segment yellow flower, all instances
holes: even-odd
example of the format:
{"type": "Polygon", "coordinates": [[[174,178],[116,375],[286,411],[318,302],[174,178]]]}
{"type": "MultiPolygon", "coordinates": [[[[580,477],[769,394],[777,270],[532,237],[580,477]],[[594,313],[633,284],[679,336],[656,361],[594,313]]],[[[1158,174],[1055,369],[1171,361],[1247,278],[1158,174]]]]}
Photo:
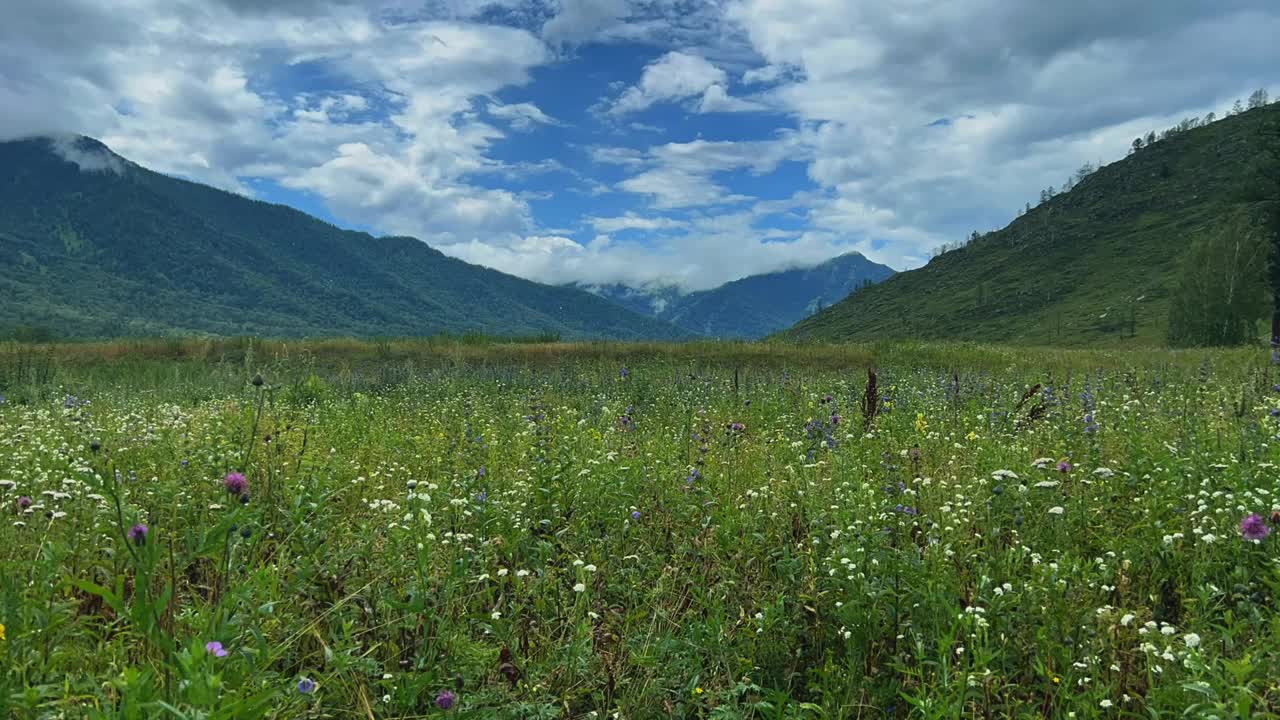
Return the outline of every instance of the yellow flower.
{"type": "Polygon", "coordinates": [[[1061,683],[1061,679],[1060,677],[1056,675],[1052,677],[1052,682],[1056,685],[1060,684],[1061,683]]]}
{"type": "Polygon", "coordinates": [[[695,694],[699,695],[703,694],[704,691],[702,687],[696,687],[694,693],[695,691],[695,694]]]}
{"type": "Polygon", "coordinates": [[[928,429],[928,424],[924,414],[919,412],[915,422],[915,426],[918,433],[923,433],[928,429]]]}
{"type": "Polygon", "coordinates": [[[6,630],[4,625],[0,623],[0,641],[6,640],[6,630]]]}
{"type": "Polygon", "coordinates": [[[967,440],[972,441],[978,438],[978,434],[974,431],[970,431],[966,437],[967,440]]]}

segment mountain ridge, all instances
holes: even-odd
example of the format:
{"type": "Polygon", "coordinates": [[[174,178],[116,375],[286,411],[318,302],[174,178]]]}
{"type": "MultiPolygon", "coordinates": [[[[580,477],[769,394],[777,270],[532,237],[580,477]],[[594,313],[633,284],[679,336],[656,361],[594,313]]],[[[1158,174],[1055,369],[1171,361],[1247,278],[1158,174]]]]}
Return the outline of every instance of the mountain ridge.
{"type": "Polygon", "coordinates": [[[0,143],[0,332],[21,326],[47,327],[68,338],[188,334],[294,336],[374,336],[477,332],[502,335],[557,334],[569,339],[683,339],[691,334],[672,325],[628,311],[585,292],[541,284],[455,259],[411,237],[382,237],[341,229],[289,206],[264,202],[146,169],[114,153],[102,142],[81,136],[73,141],[63,138],[29,138],[0,143]]]}
{"type": "Polygon", "coordinates": [[[1261,129],[1280,118],[1280,104],[1271,104],[1202,125],[1187,127],[1086,175],[1068,192],[1052,196],[1003,228],[981,236],[964,247],[940,254],[923,267],[899,273],[882,283],[864,289],[775,335],[784,340],[840,342],[891,339],[948,340],[1092,347],[1159,346],[1167,342],[1169,306],[1194,237],[1219,225],[1239,207],[1239,195],[1251,166],[1263,149],[1261,129]]]}
{"type": "Polygon", "coordinates": [[[671,284],[639,288],[618,284],[597,284],[575,283],[571,286],[593,292],[633,311],[669,321],[691,332],[710,337],[755,339],[786,328],[826,304],[837,302],[864,284],[882,281],[895,273],[890,267],[874,262],[857,252],[848,252],[814,265],[788,268],[739,278],[711,289],[686,293],[671,284]]]}

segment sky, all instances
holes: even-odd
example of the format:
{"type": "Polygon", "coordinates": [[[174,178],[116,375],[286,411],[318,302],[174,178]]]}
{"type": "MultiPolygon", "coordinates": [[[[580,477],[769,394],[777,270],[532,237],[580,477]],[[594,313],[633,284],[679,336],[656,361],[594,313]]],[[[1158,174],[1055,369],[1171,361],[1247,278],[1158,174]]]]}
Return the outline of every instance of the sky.
{"type": "Polygon", "coordinates": [[[303,210],[343,227],[416,237],[455,257],[543,282],[666,284],[701,290],[750,274],[812,264],[853,250],[900,270],[923,265],[934,247],[1007,224],[1044,186],[1059,185],[1081,165],[1119,160],[1135,137],[1211,111],[1221,114],[1259,87],[1280,90],[1280,3],[1273,0],[704,0],[39,0],[0,0],[0,139],[85,133],[142,166],[303,210]]]}

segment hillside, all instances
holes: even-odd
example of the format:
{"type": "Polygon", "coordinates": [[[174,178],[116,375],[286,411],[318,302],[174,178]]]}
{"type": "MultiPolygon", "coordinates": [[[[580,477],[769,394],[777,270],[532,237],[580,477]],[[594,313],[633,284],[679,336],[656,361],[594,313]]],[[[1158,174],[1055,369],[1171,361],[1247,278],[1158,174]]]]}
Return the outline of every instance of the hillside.
{"type": "Polygon", "coordinates": [[[578,285],[629,309],[671,322],[688,331],[711,337],[732,338],[758,338],[786,328],[823,307],[837,302],[864,284],[880,282],[894,273],[891,268],[871,261],[854,251],[812,267],[793,269],[751,276],[727,283],[714,289],[683,294],[671,287],[633,288],[621,285],[592,286],[578,285]]]}
{"type": "Polygon", "coordinates": [[[91,337],[190,334],[279,336],[412,335],[470,331],[495,334],[560,333],[564,338],[669,339],[688,335],[670,324],[630,312],[586,292],[540,284],[450,258],[414,238],[372,236],[335,227],[286,206],[270,204],[152,172],[116,156],[98,141],[80,137],[58,153],[48,138],[0,143],[0,336],[18,326],[49,328],[62,337],[91,337]],[[75,155],[85,169],[63,157],[75,155]]]}
{"type": "Polygon", "coordinates": [[[1162,345],[1166,340],[1169,300],[1192,236],[1220,221],[1240,195],[1249,166],[1260,150],[1262,123],[1280,118],[1280,105],[1269,105],[1184,132],[1148,146],[1085,177],[1076,187],[1038,206],[1000,230],[985,235],[965,247],[940,255],[923,267],[898,274],[798,323],[780,337],[799,340],[862,341],[890,338],[953,339],[1070,346],[1162,345]]]}

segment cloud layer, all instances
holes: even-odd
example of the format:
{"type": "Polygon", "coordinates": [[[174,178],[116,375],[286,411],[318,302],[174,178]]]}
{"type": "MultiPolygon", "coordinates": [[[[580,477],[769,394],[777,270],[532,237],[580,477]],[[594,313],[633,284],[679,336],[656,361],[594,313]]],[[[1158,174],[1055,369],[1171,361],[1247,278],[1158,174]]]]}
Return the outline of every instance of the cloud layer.
{"type": "Polygon", "coordinates": [[[1280,55],[1280,6],[1266,0],[1135,2],[1014,3],[997,0],[911,0],[903,3],[839,0],[391,0],[378,4],[339,0],[48,0],[6,8],[0,39],[0,138],[88,133],[136,163],[246,194],[322,207],[339,223],[420,238],[454,255],[543,281],[676,282],[694,289],[855,249],[898,268],[918,265],[937,244],[1002,225],[1027,201],[1083,164],[1120,158],[1132,137],[1190,115],[1223,111],[1255,87],[1276,87],[1280,55]]]}

